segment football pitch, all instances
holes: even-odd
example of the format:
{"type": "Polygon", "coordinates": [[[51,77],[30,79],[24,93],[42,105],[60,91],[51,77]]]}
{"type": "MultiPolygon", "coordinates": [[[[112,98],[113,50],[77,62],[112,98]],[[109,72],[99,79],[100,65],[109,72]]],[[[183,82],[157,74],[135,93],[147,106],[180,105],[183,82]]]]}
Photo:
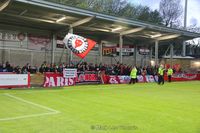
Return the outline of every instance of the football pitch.
{"type": "Polygon", "coordinates": [[[25,89],[0,90],[0,133],[96,133],[158,133],[200,133],[200,81],[196,81],[192,82],[185,82],[167,83],[164,85],[158,85],[154,83],[141,83],[133,85],[84,85],[60,88],[55,88],[47,89],[43,88],[25,89]]]}

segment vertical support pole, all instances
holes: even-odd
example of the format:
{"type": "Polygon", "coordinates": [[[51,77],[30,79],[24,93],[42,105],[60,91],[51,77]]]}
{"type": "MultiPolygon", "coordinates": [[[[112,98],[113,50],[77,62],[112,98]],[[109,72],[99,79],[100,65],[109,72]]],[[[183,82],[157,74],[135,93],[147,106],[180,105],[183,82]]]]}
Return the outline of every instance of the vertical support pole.
{"type": "Polygon", "coordinates": [[[8,61],[11,62],[11,57],[10,59],[11,55],[10,57],[11,51],[11,49],[8,49],[8,61]]]}
{"type": "Polygon", "coordinates": [[[173,66],[173,56],[174,50],[173,52],[174,48],[173,44],[170,44],[170,66],[173,66]]]}
{"type": "Polygon", "coordinates": [[[2,55],[1,54],[2,58],[1,57],[2,60],[2,64],[5,63],[5,41],[3,41],[2,44],[3,44],[2,55]]]}
{"type": "MultiPolygon", "coordinates": [[[[69,63],[71,63],[73,58],[73,54],[72,51],[68,50],[69,53],[70,51],[70,56],[69,63]]],[[[73,27],[70,26],[69,33],[73,34],[73,27]]]]}
{"type": "Polygon", "coordinates": [[[149,64],[151,65],[152,58],[153,54],[153,47],[151,45],[150,49],[150,53],[149,60],[150,60],[149,64]]]}
{"type": "Polygon", "coordinates": [[[155,42],[155,65],[159,65],[158,62],[159,64],[158,59],[158,45],[159,41],[157,39],[155,42]]]}
{"type": "Polygon", "coordinates": [[[182,56],[185,57],[186,55],[186,42],[184,40],[182,50],[182,56]]]}
{"type": "Polygon", "coordinates": [[[101,64],[103,60],[103,52],[102,54],[103,50],[102,52],[103,48],[103,41],[100,41],[99,50],[100,62],[101,64]]]}
{"type": "Polygon", "coordinates": [[[31,51],[31,60],[30,65],[33,66],[33,61],[34,53],[35,52],[31,51]]]}
{"type": "Polygon", "coordinates": [[[51,62],[52,64],[55,63],[55,55],[56,41],[56,34],[53,34],[52,37],[52,45],[51,58],[51,62]]]}
{"type": "Polygon", "coordinates": [[[188,2],[189,1],[185,0],[185,5],[184,18],[184,27],[186,31],[187,23],[187,8],[188,2]]]}
{"type": "Polygon", "coordinates": [[[124,62],[123,61],[122,56],[122,52],[123,40],[123,36],[121,34],[119,37],[119,42],[120,54],[120,63],[124,62]]]}
{"type": "Polygon", "coordinates": [[[135,45],[134,52],[134,64],[136,67],[137,63],[137,45],[135,45]]]}

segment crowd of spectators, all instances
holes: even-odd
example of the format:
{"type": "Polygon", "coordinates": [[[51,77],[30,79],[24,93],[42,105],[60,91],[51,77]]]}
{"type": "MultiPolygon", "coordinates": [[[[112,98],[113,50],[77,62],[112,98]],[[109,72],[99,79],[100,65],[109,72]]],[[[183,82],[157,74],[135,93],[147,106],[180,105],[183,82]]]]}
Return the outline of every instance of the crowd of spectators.
{"type": "Polygon", "coordinates": [[[30,64],[28,63],[22,67],[21,68],[18,64],[18,66],[12,65],[8,62],[7,62],[3,64],[0,64],[0,72],[11,72],[12,73],[13,72],[19,74],[25,74],[29,72],[32,73],[37,73],[38,71],[37,72],[37,67],[35,66],[30,66],[30,64]]]}
{"type": "MultiPolygon", "coordinates": [[[[23,67],[11,65],[9,64],[11,63],[7,62],[4,64],[0,64],[0,72],[13,72],[19,74],[25,74],[29,72],[32,73],[41,73],[50,72],[61,73],[63,72],[63,68],[77,68],[77,71],[89,71],[96,72],[103,71],[106,73],[104,74],[113,75],[129,75],[132,68],[132,66],[124,64],[120,64],[120,63],[110,65],[106,64],[96,64],[84,62],[82,62],[78,64],[70,64],[62,63],[58,65],[56,64],[48,64],[48,63],[44,61],[41,66],[32,66],[28,63],[23,66],[23,67]]],[[[156,75],[157,73],[158,67],[156,66],[152,67],[154,66],[140,67],[137,67],[137,75],[156,75]]]]}

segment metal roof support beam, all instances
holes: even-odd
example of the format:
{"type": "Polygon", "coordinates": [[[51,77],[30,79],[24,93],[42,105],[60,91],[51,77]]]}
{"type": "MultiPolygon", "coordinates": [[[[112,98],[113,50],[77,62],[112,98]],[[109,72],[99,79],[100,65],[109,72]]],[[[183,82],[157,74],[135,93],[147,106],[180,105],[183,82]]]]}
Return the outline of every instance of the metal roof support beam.
{"type": "Polygon", "coordinates": [[[182,56],[185,57],[186,55],[186,41],[183,42],[182,51],[182,56]]]}
{"type": "Polygon", "coordinates": [[[61,23],[63,22],[56,23],[55,21],[51,20],[50,20],[39,18],[30,17],[18,15],[11,14],[3,13],[5,15],[18,18],[26,20],[36,21],[41,22],[43,22],[55,24],[55,23],[61,25],[67,25],[67,26],[70,24],[66,23],[61,23]]]}
{"type": "Polygon", "coordinates": [[[90,21],[96,17],[94,16],[90,17],[88,17],[73,23],[72,25],[71,23],[71,27],[76,27],[80,25],[84,24],[90,21]]]}
{"type": "MultiPolygon", "coordinates": [[[[68,49],[68,53],[70,53],[69,60],[69,64],[71,64],[73,59],[73,52],[72,51],[68,49]]],[[[73,27],[70,26],[69,31],[69,33],[73,34],[73,27]]]]}
{"type": "Polygon", "coordinates": [[[103,41],[101,41],[99,45],[99,49],[100,57],[100,63],[103,63],[103,50],[102,52],[103,48],[103,41]]]}
{"type": "Polygon", "coordinates": [[[171,68],[173,64],[173,60],[174,48],[173,44],[170,44],[170,64],[171,68]]]}
{"type": "Polygon", "coordinates": [[[180,34],[172,34],[170,35],[162,36],[155,39],[160,41],[163,40],[167,40],[176,38],[180,36],[180,34]]]}
{"type": "Polygon", "coordinates": [[[157,39],[155,42],[155,65],[159,65],[158,62],[159,64],[158,59],[158,45],[159,41],[157,39]]]}
{"type": "Polygon", "coordinates": [[[21,16],[25,14],[25,12],[26,14],[28,10],[26,9],[19,14],[21,16]]]}
{"type": "Polygon", "coordinates": [[[187,32],[189,31],[175,29],[167,27],[155,25],[147,23],[131,20],[117,17],[103,14],[86,10],[77,8],[64,5],[54,3],[46,1],[32,0],[15,0],[15,1],[23,3],[30,4],[41,7],[52,9],[58,11],[63,11],[61,12],[76,14],[84,16],[96,16],[97,19],[102,19],[100,20],[115,22],[132,26],[148,27],[146,28],[158,31],[163,31],[167,32],[180,34],[184,36],[191,37],[191,38],[200,37],[200,35],[197,33],[187,32]]]}
{"type": "Polygon", "coordinates": [[[150,53],[149,58],[150,58],[150,62],[151,64],[153,53],[152,55],[153,51],[153,47],[151,45],[150,49],[150,53]]]}
{"type": "Polygon", "coordinates": [[[31,66],[35,65],[33,64],[34,60],[34,52],[32,51],[30,51],[31,55],[31,59],[30,64],[31,66]]]}
{"type": "Polygon", "coordinates": [[[137,45],[135,45],[134,50],[134,64],[136,67],[137,63],[137,45]]]}
{"type": "Polygon", "coordinates": [[[130,30],[124,31],[120,33],[121,36],[130,34],[141,31],[146,28],[144,27],[138,27],[140,28],[135,28],[130,30]]]}
{"type": "Polygon", "coordinates": [[[120,63],[123,63],[122,51],[123,43],[123,36],[121,34],[119,37],[119,42],[120,54],[119,53],[120,57],[120,63]]]}
{"type": "MultiPolygon", "coordinates": [[[[53,33],[52,38],[52,49],[51,53],[52,51],[51,56],[51,62],[52,64],[55,63],[55,56],[56,42],[56,35],[57,34],[53,33]]],[[[65,46],[64,45],[64,47],[65,47],[65,46]]]]}
{"type": "Polygon", "coordinates": [[[0,11],[2,11],[8,6],[11,1],[12,0],[6,0],[5,2],[0,5],[0,11]]]}

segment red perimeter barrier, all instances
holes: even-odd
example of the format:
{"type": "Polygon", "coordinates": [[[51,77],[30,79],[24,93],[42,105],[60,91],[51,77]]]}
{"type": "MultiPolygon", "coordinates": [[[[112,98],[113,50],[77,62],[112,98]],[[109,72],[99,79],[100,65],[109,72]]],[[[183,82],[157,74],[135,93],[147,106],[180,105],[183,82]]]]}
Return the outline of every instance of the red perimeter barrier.
{"type": "MultiPolygon", "coordinates": [[[[124,76],[108,75],[103,75],[102,78],[104,84],[125,84],[129,83],[130,79],[130,76],[124,76]]],[[[187,81],[200,80],[200,74],[173,74],[172,78],[172,82],[175,81],[187,81]]],[[[158,78],[157,76],[149,75],[141,76],[143,75],[138,75],[137,78],[138,82],[142,83],[147,82],[145,83],[152,82],[157,82],[158,78]]],[[[168,79],[167,74],[166,76],[165,74],[164,78],[167,82],[168,79]]]]}
{"type": "MultiPolygon", "coordinates": [[[[172,77],[172,81],[187,81],[196,80],[200,80],[200,74],[191,74],[177,73],[178,74],[173,74],[172,77]]],[[[167,75],[166,74],[164,78],[167,82],[168,78],[167,75]]]]}
{"type": "Polygon", "coordinates": [[[30,88],[31,84],[30,86],[30,73],[26,74],[20,74],[10,73],[2,72],[4,73],[0,73],[0,88],[13,88],[26,87],[30,88]]]}
{"type": "Polygon", "coordinates": [[[90,72],[79,72],[77,73],[77,77],[73,78],[65,78],[64,79],[63,74],[55,73],[51,73],[47,72],[49,73],[45,73],[45,77],[43,85],[45,87],[52,87],[67,86],[71,86],[77,84],[89,84],[93,83],[94,84],[98,84],[100,83],[100,79],[99,79],[97,74],[90,72]]]}

